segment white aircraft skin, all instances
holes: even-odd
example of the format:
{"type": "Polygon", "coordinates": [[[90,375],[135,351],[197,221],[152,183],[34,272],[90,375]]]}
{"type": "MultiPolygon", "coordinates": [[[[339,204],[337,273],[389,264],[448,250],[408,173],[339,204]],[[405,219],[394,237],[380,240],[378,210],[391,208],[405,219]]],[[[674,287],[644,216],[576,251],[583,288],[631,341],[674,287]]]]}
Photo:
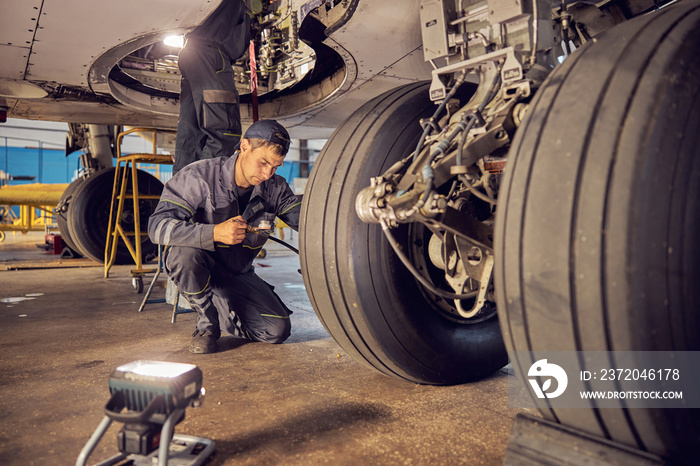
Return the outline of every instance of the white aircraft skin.
{"type": "MultiPolygon", "coordinates": [[[[0,106],[7,107],[8,117],[26,119],[97,124],[117,124],[172,129],[176,127],[178,109],[177,92],[173,97],[153,97],[126,87],[109,78],[110,70],[129,54],[174,34],[182,34],[194,28],[216,9],[220,1],[164,0],[87,1],[73,0],[34,0],[28,1],[0,0],[0,106]]],[[[400,1],[360,0],[338,5],[332,13],[349,19],[322,41],[342,58],[343,68],[330,73],[316,84],[295,86],[283,96],[260,97],[259,118],[276,118],[288,127],[294,138],[324,138],[360,105],[386,90],[419,79],[429,79],[431,67],[423,60],[419,22],[419,0],[400,1]]],[[[278,3],[280,14],[292,11],[307,20],[312,19],[305,13],[324,2],[300,0],[283,0],[278,3]]],[[[244,98],[241,111],[244,127],[252,121],[252,107],[246,100],[247,89],[238,89],[244,98]]],[[[175,73],[169,85],[179,91],[179,79],[175,73]]],[[[321,69],[328,64],[319,59],[315,66],[321,69]]]]}

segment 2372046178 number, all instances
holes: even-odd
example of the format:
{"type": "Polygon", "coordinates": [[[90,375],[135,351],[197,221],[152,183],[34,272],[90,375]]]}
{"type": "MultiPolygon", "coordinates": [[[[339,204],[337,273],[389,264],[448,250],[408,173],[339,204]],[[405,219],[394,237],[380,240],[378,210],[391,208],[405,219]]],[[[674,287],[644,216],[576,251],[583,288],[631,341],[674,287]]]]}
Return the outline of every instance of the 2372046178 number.
{"type": "Polygon", "coordinates": [[[649,380],[671,380],[678,381],[680,378],[680,374],[679,369],[602,369],[600,372],[600,376],[599,380],[608,381],[626,381],[649,380]]]}

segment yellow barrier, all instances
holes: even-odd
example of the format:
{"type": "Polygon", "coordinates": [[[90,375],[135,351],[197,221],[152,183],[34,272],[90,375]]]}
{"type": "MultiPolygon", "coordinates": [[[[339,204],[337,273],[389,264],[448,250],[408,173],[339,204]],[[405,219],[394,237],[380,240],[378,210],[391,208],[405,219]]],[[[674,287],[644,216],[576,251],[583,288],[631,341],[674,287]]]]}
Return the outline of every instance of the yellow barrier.
{"type": "MultiPolygon", "coordinates": [[[[47,226],[51,225],[53,218],[53,209],[59,202],[62,194],[69,184],[49,184],[34,183],[30,184],[0,186],[0,206],[7,206],[2,209],[2,215],[12,221],[0,223],[0,231],[19,231],[23,233],[30,231],[45,231],[47,226]],[[13,213],[10,206],[18,206],[20,211],[19,217],[13,213]]],[[[4,234],[0,237],[4,239],[4,234]]]]}

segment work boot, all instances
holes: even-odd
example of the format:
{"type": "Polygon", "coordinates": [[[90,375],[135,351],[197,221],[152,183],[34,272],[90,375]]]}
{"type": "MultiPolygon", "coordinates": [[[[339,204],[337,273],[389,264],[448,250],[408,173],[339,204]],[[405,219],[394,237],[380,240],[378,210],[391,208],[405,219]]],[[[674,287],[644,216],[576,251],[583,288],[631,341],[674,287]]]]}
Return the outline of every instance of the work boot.
{"type": "Polygon", "coordinates": [[[216,352],[217,347],[216,343],[217,339],[212,332],[195,329],[189,348],[190,353],[203,354],[207,354],[216,352]]]}

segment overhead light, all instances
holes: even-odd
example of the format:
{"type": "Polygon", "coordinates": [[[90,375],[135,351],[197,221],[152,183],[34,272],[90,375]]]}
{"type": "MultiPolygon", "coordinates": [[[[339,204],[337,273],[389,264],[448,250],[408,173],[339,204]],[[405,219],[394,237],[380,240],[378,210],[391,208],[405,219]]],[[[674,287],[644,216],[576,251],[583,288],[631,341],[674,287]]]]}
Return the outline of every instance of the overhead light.
{"type": "Polygon", "coordinates": [[[164,38],[163,43],[167,46],[177,48],[182,48],[184,45],[184,36],[182,35],[171,35],[164,38]]]}
{"type": "Polygon", "coordinates": [[[117,441],[121,453],[100,464],[114,464],[125,459],[130,459],[136,464],[156,464],[166,466],[170,458],[178,464],[200,464],[214,451],[214,442],[208,439],[173,434],[174,426],[184,419],[185,409],[189,406],[200,406],[204,394],[202,372],[196,365],[157,361],[137,361],[120,366],[112,372],[109,381],[111,397],[105,408],[105,417],[81,452],[76,465],[83,466],[113,420],[125,424],[118,434],[117,441]]]}

